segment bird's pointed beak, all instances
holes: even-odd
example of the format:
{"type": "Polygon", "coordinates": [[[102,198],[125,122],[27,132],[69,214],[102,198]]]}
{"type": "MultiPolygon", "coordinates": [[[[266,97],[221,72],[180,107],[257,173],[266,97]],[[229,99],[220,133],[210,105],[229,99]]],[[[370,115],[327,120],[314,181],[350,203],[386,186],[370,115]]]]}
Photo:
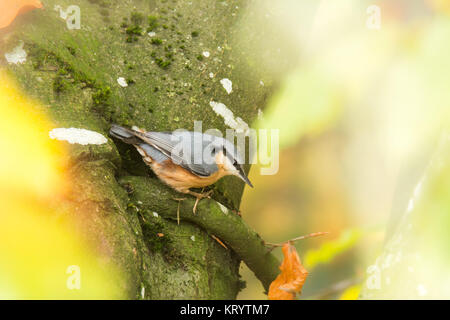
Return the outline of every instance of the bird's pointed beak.
{"type": "Polygon", "coordinates": [[[238,175],[240,179],[241,179],[247,184],[251,187],[253,188],[253,186],[249,179],[248,178],[243,170],[241,170],[243,169],[239,170],[239,175],[238,175]]]}

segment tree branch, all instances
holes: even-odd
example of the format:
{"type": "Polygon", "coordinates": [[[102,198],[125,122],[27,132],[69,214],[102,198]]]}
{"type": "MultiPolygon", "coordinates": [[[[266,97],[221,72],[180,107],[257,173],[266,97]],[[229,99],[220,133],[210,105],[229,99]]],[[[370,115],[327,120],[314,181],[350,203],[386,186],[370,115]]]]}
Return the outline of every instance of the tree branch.
{"type": "Polygon", "coordinates": [[[196,224],[204,229],[209,233],[219,238],[239,256],[254,273],[261,282],[266,290],[279,273],[279,262],[266,246],[264,242],[259,235],[246,224],[241,217],[227,209],[214,200],[208,199],[204,199],[199,202],[196,215],[192,211],[195,202],[195,198],[188,197],[183,202],[173,199],[180,195],[162,184],[159,180],[145,177],[135,176],[127,176],[120,179],[120,183],[131,190],[130,197],[141,210],[148,210],[157,212],[158,214],[167,219],[177,220],[178,207],[181,221],[188,221],[196,224]]]}

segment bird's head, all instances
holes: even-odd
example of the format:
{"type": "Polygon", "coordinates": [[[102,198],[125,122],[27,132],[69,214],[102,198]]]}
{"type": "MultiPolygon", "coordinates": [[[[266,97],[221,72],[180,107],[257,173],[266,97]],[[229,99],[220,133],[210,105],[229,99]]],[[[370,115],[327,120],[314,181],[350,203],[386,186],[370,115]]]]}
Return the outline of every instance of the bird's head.
{"type": "Polygon", "coordinates": [[[241,156],[235,147],[232,143],[225,139],[222,139],[217,142],[212,150],[217,165],[222,167],[227,175],[233,175],[238,177],[251,187],[253,186],[246,174],[243,167],[244,162],[241,156]]]}

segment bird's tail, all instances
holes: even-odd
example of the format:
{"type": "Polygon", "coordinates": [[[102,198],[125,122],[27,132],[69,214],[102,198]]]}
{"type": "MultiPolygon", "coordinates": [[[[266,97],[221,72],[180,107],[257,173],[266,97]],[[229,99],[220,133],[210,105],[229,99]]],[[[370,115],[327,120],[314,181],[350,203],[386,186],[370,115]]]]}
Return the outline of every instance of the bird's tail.
{"type": "Polygon", "coordinates": [[[109,132],[112,137],[119,139],[126,143],[131,144],[137,144],[143,141],[137,137],[135,131],[115,124],[114,123],[111,127],[110,132],[109,132]]]}

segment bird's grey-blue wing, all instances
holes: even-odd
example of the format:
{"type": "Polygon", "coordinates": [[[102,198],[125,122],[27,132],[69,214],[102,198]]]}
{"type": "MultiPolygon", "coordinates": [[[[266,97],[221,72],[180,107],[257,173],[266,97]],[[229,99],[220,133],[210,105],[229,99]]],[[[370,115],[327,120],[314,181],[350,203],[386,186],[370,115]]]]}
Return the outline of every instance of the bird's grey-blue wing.
{"type": "Polygon", "coordinates": [[[203,141],[201,140],[196,140],[193,138],[201,139],[200,133],[188,132],[184,132],[178,135],[172,133],[158,132],[146,132],[142,138],[147,143],[159,151],[165,156],[171,159],[175,163],[195,174],[199,176],[209,176],[218,170],[217,164],[215,162],[209,163],[205,163],[202,157],[197,157],[196,159],[194,152],[203,152],[203,147],[197,148],[194,147],[194,141],[203,141]],[[188,150],[181,148],[183,147],[190,148],[188,153],[184,152],[188,150]]]}
{"type": "Polygon", "coordinates": [[[157,149],[146,143],[140,143],[138,146],[144,150],[147,155],[151,157],[153,161],[155,161],[159,163],[169,159],[170,158],[157,149]]]}

